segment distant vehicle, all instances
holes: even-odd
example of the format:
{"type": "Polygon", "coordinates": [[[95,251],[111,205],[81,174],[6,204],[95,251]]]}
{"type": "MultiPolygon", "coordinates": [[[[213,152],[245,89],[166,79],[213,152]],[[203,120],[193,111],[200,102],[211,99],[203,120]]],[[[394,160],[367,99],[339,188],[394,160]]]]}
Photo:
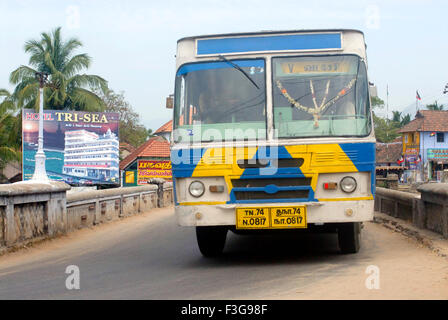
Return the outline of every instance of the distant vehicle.
{"type": "Polygon", "coordinates": [[[365,40],[363,33],[357,30],[304,30],[296,31],[226,34],[181,38],[177,44],[174,104],[167,98],[167,107],[173,107],[172,171],[175,188],[175,212],[180,226],[195,226],[199,249],[204,256],[215,256],[221,253],[224,247],[228,230],[238,233],[256,233],[291,229],[328,230],[337,232],[341,253],[355,253],[359,251],[361,222],[373,220],[375,185],[375,140],[371,111],[365,40]]]}

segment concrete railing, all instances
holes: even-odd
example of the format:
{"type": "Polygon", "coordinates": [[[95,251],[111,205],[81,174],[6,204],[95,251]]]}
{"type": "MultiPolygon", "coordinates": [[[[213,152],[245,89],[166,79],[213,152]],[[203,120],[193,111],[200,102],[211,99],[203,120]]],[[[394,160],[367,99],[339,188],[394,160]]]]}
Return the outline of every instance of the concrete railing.
{"type": "Polygon", "coordinates": [[[158,196],[157,192],[159,188],[155,185],[111,189],[87,191],[67,195],[67,213],[68,231],[84,227],[89,227],[98,224],[118,219],[124,217],[147,211],[158,206],[157,204],[158,196]]]}
{"type": "Polygon", "coordinates": [[[65,192],[71,188],[63,182],[52,182],[48,184],[19,183],[0,186],[0,251],[16,246],[66,233],[80,228],[87,227],[148,211],[156,207],[169,206],[173,201],[173,188],[172,183],[134,187],[87,191],[71,194],[65,192]]]}
{"type": "Polygon", "coordinates": [[[70,187],[64,183],[60,182],[52,182],[51,184],[29,183],[18,183],[0,186],[0,247],[7,247],[33,239],[39,239],[53,236],[66,232],[67,215],[66,212],[66,192],[70,187]]]}
{"type": "Polygon", "coordinates": [[[410,222],[415,226],[422,229],[427,229],[438,233],[448,238],[448,183],[431,183],[422,185],[417,189],[421,194],[416,194],[377,187],[375,199],[375,211],[381,212],[389,215],[393,217],[402,219],[410,222]]]}

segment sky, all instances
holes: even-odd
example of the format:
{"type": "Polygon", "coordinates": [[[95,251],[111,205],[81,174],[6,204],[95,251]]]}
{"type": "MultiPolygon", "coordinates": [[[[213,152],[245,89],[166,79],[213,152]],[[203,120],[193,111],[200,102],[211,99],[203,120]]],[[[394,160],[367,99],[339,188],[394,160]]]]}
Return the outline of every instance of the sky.
{"type": "Polygon", "coordinates": [[[209,34],[271,30],[285,30],[339,28],[359,29],[364,32],[367,46],[369,80],[377,86],[379,97],[388,102],[388,109],[409,112],[414,116],[416,107],[416,89],[421,97],[419,108],[435,101],[448,105],[448,94],[443,94],[443,90],[448,81],[448,36],[448,1],[415,0],[363,1],[342,0],[338,1],[266,0],[222,0],[216,1],[194,0],[134,1],[110,0],[62,1],[0,0],[0,88],[13,89],[9,81],[9,74],[20,65],[27,65],[29,57],[23,50],[26,40],[39,39],[42,32],[49,32],[61,25],[63,40],[76,36],[84,45],[77,53],[87,53],[92,59],[92,65],[85,73],[99,75],[108,80],[110,89],[123,93],[146,127],[155,130],[172,118],[172,111],[165,108],[165,98],[174,91],[176,41],[182,37],[209,34]]]}

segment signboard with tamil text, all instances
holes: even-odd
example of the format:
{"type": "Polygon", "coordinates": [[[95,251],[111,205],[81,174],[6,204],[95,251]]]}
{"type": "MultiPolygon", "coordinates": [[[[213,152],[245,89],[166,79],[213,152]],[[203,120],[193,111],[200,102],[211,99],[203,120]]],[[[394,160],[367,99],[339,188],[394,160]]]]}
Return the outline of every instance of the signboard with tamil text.
{"type": "Polygon", "coordinates": [[[148,184],[151,178],[160,178],[171,181],[172,180],[171,161],[167,160],[138,160],[138,173],[137,184],[141,185],[148,184]]]}

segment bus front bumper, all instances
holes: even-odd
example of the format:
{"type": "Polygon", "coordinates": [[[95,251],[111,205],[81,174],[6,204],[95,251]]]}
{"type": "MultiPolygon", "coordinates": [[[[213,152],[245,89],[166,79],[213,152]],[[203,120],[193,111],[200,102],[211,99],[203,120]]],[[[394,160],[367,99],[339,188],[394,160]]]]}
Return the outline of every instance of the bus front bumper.
{"type": "Polygon", "coordinates": [[[347,201],[343,201],[330,201],[314,202],[292,203],[274,203],[252,204],[222,204],[206,205],[202,204],[198,205],[175,205],[175,212],[177,221],[180,226],[211,226],[228,225],[232,226],[236,225],[236,208],[246,207],[252,207],[256,208],[263,207],[283,207],[306,206],[306,218],[308,224],[337,223],[373,221],[374,200],[369,200],[347,201]]]}

